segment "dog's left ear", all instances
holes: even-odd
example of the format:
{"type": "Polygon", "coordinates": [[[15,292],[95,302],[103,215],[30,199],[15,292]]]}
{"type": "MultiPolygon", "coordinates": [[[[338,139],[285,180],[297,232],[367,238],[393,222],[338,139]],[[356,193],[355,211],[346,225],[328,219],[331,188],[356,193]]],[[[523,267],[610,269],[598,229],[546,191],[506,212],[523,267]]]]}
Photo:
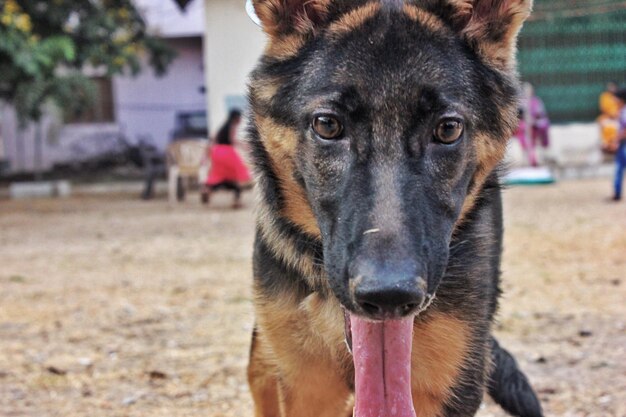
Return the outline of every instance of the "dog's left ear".
{"type": "Polygon", "coordinates": [[[452,25],[479,54],[489,63],[502,70],[511,70],[515,64],[515,54],[518,34],[524,22],[532,11],[533,0],[448,0],[449,4],[453,8],[452,25]]]}
{"type": "Polygon", "coordinates": [[[331,0],[252,0],[255,12],[259,20],[264,31],[272,38],[276,38],[296,33],[302,35],[312,31],[326,21],[331,0]]]}

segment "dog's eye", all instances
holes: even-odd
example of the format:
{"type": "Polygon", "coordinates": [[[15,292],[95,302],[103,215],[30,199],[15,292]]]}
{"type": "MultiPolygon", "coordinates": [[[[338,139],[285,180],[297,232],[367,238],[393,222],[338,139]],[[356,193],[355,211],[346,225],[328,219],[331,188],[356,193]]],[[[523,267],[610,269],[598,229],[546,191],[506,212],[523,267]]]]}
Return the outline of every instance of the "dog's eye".
{"type": "Polygon", "coordinates": [[[343,131],[343,127],[340,121],[336,118],[332,116],[325,116],[317,116],[313,119],[312,124],[312,128],[315,132],[318,135],[322,138],[327,140],[336,139],[340,137],[343,131]]]}
{"type": "Polygon", "coordinates": [[[462,136],[464,129],[463,122],[457,119],[446,119],[441,121],[435,130],[434,135],[437,140],[443,143],[448,144],[454,143],[456,141],[462,136]]]}

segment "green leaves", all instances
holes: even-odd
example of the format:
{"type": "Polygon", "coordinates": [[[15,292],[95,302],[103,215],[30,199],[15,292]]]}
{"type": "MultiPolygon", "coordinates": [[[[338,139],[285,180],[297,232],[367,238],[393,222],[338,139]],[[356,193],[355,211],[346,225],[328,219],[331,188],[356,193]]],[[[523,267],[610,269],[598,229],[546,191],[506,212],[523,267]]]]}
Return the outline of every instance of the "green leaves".
{"type": "Polygon", "coordinates": [[[31,120],[37,121],[41,118],[44,106],[48,101],[52,101],[67,114],[78,114],[85,109],[90,107],[96,101],[97,89],[91,80],[77,71],[69,74],[47,79],[43,78],[35,80],[27,84],[23,83],[19,84],[16,90],[13,102],[17,113],[20,125],[24,126],[31,120]]]}
{"type": "Polygon", "coordinates": [[[44,39],[36,44],[33,52],[35,53],[36,57],[42,65],[46,65],[49,69],[54,66],[64,63],[68,64],[73,62],[76,57],[76,47],[74,41],[68,36],[63,35],[59,36],[54,36],[44,39]]]}
{"type": "Polygon", "coordinates": [[[127,72],[134,75],[141,71],[141,63],[144,56],[158,75],[163,74],[176,55],[163,41],[148,34],[145,22],[130,0],[56,0],[52,1],[36,0],[0,0],[0,98],[14,104],[22,123],[40,118],[42,105],[51,100],[61,104],[64,110],[72,112],[87,108],[87,102],[93,102],[97,93],[95,86],[80,72],[87,66],[111,75],[127,72]]]}

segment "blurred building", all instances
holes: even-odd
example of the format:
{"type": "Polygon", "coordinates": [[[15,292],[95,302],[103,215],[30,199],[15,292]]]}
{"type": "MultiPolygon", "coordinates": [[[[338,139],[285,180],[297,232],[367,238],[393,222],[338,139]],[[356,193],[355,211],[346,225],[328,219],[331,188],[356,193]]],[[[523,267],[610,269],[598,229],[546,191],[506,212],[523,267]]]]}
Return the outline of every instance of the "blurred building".
{"type": "MultiPolygon", "coordinates": [[[[44,134],[43,169],[50,168],[55,162],[71,160],[113,145],[121,135],[132,143],[146,137],[163,150],[174,133],[177,114],[207,111],[209,129],[214,132],[225,119],[229,109],[235,107],[246,108],[247,77],[264,49],[265,37],[261,29],[252,22],[245,11],[245,0],[135,0],[138,7],[142,9],[150,29],[158,33],[179,53],[165,77],[158,78],[148,69],[137,77],[115,77],[111,79],[93,74],[101,92],[98,106],[80,119],[63,121],[52,109],[42,125],[44,134]]],[[[597,115],[597,99],[608,80],[626,84],[626,10],[623,0],[535,0],[535,12],[521,33],[519,59],[522,78],[534,84],[538,95],[543,99],[553,123],[592,122],[597,115]]],[[[10,108],[4,107],[0,136],[4,142],[4,157],[10,160],[13,171],[33,170],[33,129],[19,133],[22,137],[16,137],[15,119],[10,108]]],[[[586,132],[596,132],[590,125],[586,132]]]]}
{"type": "MultiPolygon", "coordinates": [[[[49,107],[42,121],[43,143],[41,169],[46,170],[57,164],[66,165],[109,152],[114,152],[123,145],[122,141],[136,143],[141,139],[150,141],[163,150],[175,132],[177,115],[183,113],[206,112],[205,78],[203,46],[205,18],[203,1],[197,0],[188,4],[184,11],[172,0],[135,0],[136,6],[141,10],[150,31],[160,36],[178,53],[164,77],[157,77],[146,63],[142,72],[137,77],[125,76],[107,77],[96,69],[86,73],[95,81],[99,91],[97,104],[78,118],[66,120],[58,109],[49,107]]],[[[34,126],[18,132],[15,114],[11,107],[5,106],[0,111],[0,135],[4,145],[0,154],[10,162],[10,172],[34,171],[35,165],[34,126]]]]}
{"type": "Polygon", "coordinates": [[[193,6],[195,2],[204,2],[205,16],[205,39],[206,43],[205,54],[205,64],[208,90],[207,99],[207,105],[210,110],[209,115],[210,125],[217,129],[225,120],[229,109],[233,107],[245,108],[246,104],[247,82],[249,74],[254,67],[263,50],[265,43],[265,36],[260,28],[254,24],[245,11],[245,0],[193,0],[188,7],[193,6]]]}
{"type": "MultiPolygon", "coordinates": [[[[545,101],[551,120],[556,123],[592,123],[598,114],[598,97],[609,80],[626,85],[626,3],[622,0],[535,0],[535,11],[521,33],[519,58],[521,78],[534,84],[538,95],[545,101]]],[[[259,28],[251,23],[244,10],[245,0],[203,0],[206,16],[206,33],[205,64],[207,70],[208,106],[211,110],[210,118],[212,126],[216,126],[224,120],[227,109],[237,103],[244,103],[247,76],[263,50],[264,36],[259,28]]],[[[191,0],[191,5],[202,0],[191,0]]]]}
{"type": "Polygon", "coordinates": [[[534,12],[522,30],[519,43],[519,61],[522,78],[535,86],[537,94],[543,99],[551,119],[556,123],[575,122],[591,122],[598,116],[598,97],[610,80],[622,85],[626,85],[626,3],[622,0],[535,0],[534,12]]]}
{"type": "Polygon", "coordinates": [[[175,130],[176,115],[180,113],[188,113],[206,110],[205,83],[205,75],[203,59],[204,21],[204,9],[202,1],[192,1],[183,11],[172,0],[133,0],[137,7],[141,10],[150,30],[160,36],[178,53],[164,77],[156,77],[148,67],[137,77],[117,77],[112,80],[115,121],[123,130],[124,134],[134,141],[141,137],[148,137],[162,150],[169,141],[175,130]]]}

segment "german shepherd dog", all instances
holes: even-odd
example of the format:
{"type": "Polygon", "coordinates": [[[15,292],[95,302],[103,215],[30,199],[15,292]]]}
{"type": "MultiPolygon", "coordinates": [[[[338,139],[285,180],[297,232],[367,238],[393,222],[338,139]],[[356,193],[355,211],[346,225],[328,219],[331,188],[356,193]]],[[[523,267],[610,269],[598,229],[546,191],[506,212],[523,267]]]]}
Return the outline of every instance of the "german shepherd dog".
{"type": "Polygon", "coordinates": [[[502,210],[497,168],[516,124],[518,84],[515,57],[517,35],[532,6],[532,0],[253,0],[254,9],[269,40],[266,49],[250,79],[251,141],[259,195],[254,260],[254,304],[256,317],[248,374],[257,417],[422,417],[475,415],[486,391],[510,414],[527,417],[542,416],[541,406],[528,382],[514,360],[491,335],[498,297],[502,238],[502,210]]]}

